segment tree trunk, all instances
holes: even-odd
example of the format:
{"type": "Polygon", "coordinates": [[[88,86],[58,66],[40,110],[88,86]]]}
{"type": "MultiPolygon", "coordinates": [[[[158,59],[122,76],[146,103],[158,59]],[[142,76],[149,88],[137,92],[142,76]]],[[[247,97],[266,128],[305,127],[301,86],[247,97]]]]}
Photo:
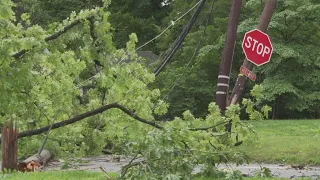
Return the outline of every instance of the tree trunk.
{"type": "Polygon", "coordinates": [[[25,172],[26,171],[35,171],[39,169],[41,165],[42,166],[43,166],[51,159],[52,155],[48,150],[42,150],[42,151],[39,156],[38,153],[28,158],[22,162],[19,163],[18,166],[19,171],[25,172]]]}
{"type": "Polygon", "coordinates": [[[14,129],[13,125],[13,121],[11,120],[9,125],[8,127],[6,122],[3,124],[2,137],[1,136],[2,142],[2,171],[7,170],[13,170],[17,169],[17,159],[18,139],[18,131],[16,126],[14,129]]]}
{"type": "Polygon", "coordinates": [[[280,105],[279,107],[281,95],[277,96],[279,97],[276,97],[274,106],[273,111],[273,115],[272,119],[274,120],[279,119],[279,111],[280,107],[279,109],[280,105]]]}

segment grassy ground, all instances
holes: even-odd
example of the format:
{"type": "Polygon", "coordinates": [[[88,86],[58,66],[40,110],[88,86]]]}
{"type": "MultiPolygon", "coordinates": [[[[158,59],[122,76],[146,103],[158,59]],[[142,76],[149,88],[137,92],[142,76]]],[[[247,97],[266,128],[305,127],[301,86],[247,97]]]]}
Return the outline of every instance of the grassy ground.
{"type": "Polygon", "coordinates": [[[250,122],[254,127],[260,137],[260,146],[243,146],[239,147],[241,151],[245,152],[249,157],[249,158],[255,162],[274,163],[310,165],[320,165],[320,120],[281,120],[277,121],[271,120],[262,121],[250,122]]]}
{"type": "MultiPolygon", "coordinates": [[[[106,174],[100,172],[80,171],[53,171],[49,172],[45,172],[25,173],[21,173],[5,175],[0,175],[1,180],[2,179],[13,180],[74,180],[72,179],[79,180],[106,180],[107,178],[106,174]]],[[[114,178],[118,175],[115,173],[109,173],[109,177],[110,176],[114,178]]]]}
{"type": "MultiPolygon", "coordinates": [[[[13,174],[5,176],[0,176],[1,179],[14,180],[44,180],[42,179],[49,180],[100,180],[106,180],[107,178],[106,174],[99,172],[78,171],[56,171],[52,172],[45,172],[27,173],[23,173],[13,174]]],[[[284,180],[286,179],[272,178],[246,178],[243,180],[284,180]]],[[[196,178],[193,180],[214,180],[211,178],[196,178]]],[[[118,174],[116,173],[109,173],[109,177],[110,175],[114,179],[118,174]]]]}
{"type": "MultiPolygon", "coordinates": [[[[251,177],[249,178],[245,178],[242,180],[287,180],[289,179],[283,178],[261,178],[255,177],[251,177]]],[[[213,180],[215,179],[209,178],[196,178],[193,180],[213,180]]],[[[310,180],[312,179],[302,178],[304,179],[300,178],[295,179],[298,180],[310,180]]]]}

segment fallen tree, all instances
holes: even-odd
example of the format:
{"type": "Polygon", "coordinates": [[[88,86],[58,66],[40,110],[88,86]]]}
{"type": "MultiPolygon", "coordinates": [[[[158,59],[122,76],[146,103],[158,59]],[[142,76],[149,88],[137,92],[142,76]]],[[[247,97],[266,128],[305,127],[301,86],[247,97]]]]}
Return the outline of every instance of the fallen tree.
{"type": "Polygon", "coordinates": [[[42,150],[42,151],[39,155],[38,153],[33,155],[30,157],[19,163],[18,164],[18,170],[24,172],[36,171],[38,170],[43,166],[52,158],[52,154],[47,150],[42,150]]]}

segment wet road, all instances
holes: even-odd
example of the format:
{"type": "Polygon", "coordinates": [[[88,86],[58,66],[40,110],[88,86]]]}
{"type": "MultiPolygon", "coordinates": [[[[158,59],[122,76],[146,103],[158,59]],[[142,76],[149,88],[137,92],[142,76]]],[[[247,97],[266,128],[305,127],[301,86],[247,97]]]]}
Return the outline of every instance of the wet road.
{"type": "MultiPolygon", "coordinates": [[[[320,166],[309,167],[305,167],[302,169],[297,168],[293,168],[289,166],[272,164],[253,164],[237,166],[234,164],[227,164],[223,165],[220,165],[219,168],[223,169],[240,170],[244,174],[250,176],[254,175],[256,170],[260,170],[262,166],[270,169],[273,176],[276,177],[288,178],[307,177],[312,177],[312,179],[317,179],[318,176],[320,180],[320,166]]],[[[83,158],[81,163],[74,163],[70,169],[86,170],[95,171],[101,171],[100,167],[101,168],[108,172],[120,172],[122,166],[126,165],[131,159],[122,157],[121,157],[119,162],[118,160],[112,156],[99,156],[97,157],[93,157],[83,158]]],[[[54,161],[48,164],[44,169],[48,171],[53,170],[60,170],[64,162],[54,161]]],[[[194,171],[195,174],[200,171],[200,167],[196,167],[194,171]]]]}

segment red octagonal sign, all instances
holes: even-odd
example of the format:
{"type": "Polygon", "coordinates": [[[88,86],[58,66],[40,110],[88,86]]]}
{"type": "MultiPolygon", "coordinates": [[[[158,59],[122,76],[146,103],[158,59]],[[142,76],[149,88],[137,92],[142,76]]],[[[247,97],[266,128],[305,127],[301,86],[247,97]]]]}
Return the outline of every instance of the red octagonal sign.
{"type": "Polygon", "coordinates": [[[242,47],[247,59],[248,60],[254,64],[258,66],[260,66],[270,61],[273,49],[271,42],[268,36],[268,35],[257,29],[245,33],[244,40],[243,39],[242,47]]]}

